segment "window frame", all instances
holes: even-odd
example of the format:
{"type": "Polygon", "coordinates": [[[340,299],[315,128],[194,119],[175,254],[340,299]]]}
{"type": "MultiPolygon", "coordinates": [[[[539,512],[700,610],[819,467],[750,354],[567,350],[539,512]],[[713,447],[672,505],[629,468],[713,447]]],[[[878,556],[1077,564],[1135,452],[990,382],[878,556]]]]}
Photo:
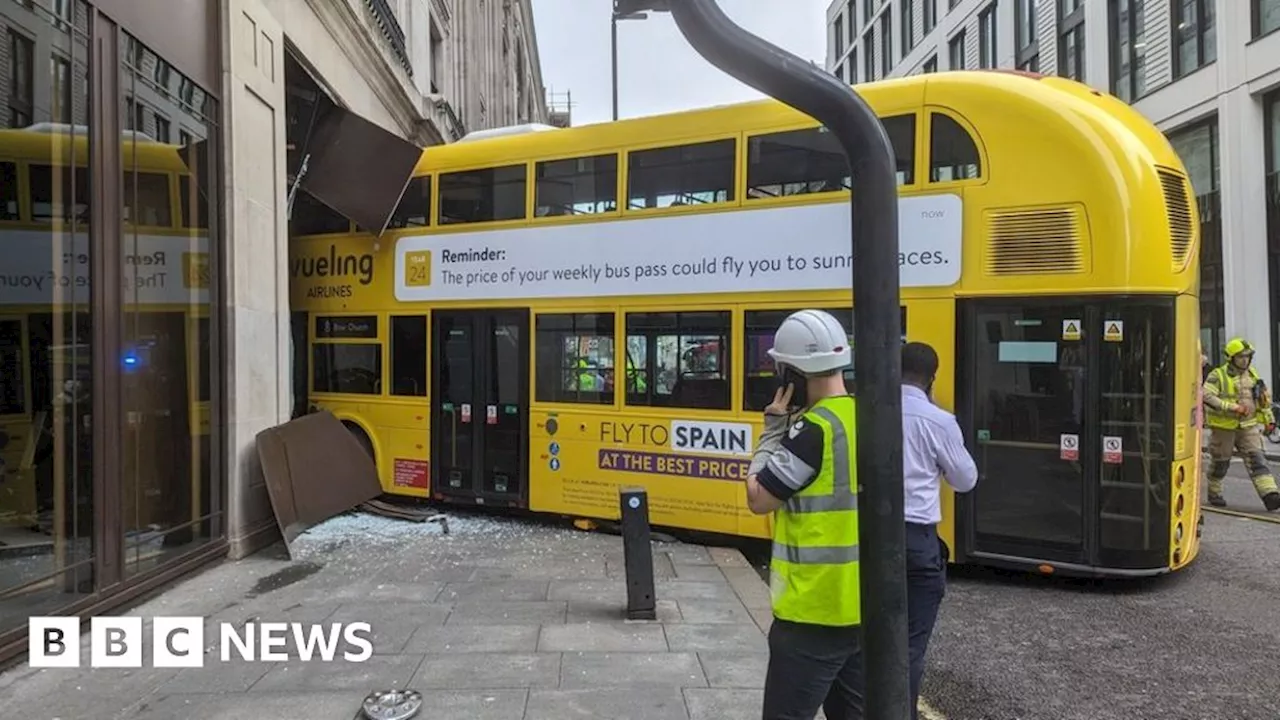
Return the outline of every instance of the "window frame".
{"type": "Polygon", "coordinates": [[[844,19],[842,15],[838,14],[833,25],[833,38],[834,58],[838,61],[842,56],[845,49],[844,40],[844,19]]]}
{"type": "Polygon", "coordinates": [[[35,86],[36,40],[11,25],[7,30],[6,35],[8,66],[8,77],[4,78],[8,86],[9,126],[15,130],[35,123],[35,86]],[[13,59],[19,55],[16,51],[20,45],[25,50],[21,55],[25,62],[25,79],[18,76],[18,63],[13,59]],[[25,98],[20,90],[25,83],[25,98]],[[26,118],[25,122],[19,121],[22,116],[26,118]]]}
{"type": "Polygon", "coordinates": [[[404,230],[416,228],[429,228],[434,226],[433,220],[436,186],[434,174],[426,174],[418,175],[414,174],[410,179],[386,226],[386,230],[404,230]],[[414,182],[426,183],[425,199],[426,203],[424,223],[410,223],[405,216],[401,216],[401,210],[404,206],[410,190],[414,182]],[[395,223],[403,221],[402,226],[395,223]]]}
{"type": "Polygon", "coordinates": [[[1057,76],[1084,82],[1087,75],[1086,59],[1085,12],[1085,0],[1056,0],[1055,6],[1057,21],[1057,76]],[[1076,62],[1078,75],[1065,75],[1063,58],[1068,57],[1067,48],[1068,38],[1075,36],[1076,62]],[[1078,3],[1072,11],[1064,14],[1064,2],[1074,2],[1078,3]]]}
{"type": "Polygon", "coordinates": [[[991,69],[998,66],[998,31],[997,0],[991,0],[978,15],[979,43],[979,69],[991,69]]]}
{"type": "Polygon", "coordinates": [[[937,0],[923,0],[922,19],[922,37],[929,35],[936,26],[938,21],[937,4],[937,0]]]}
{"type": "Polygon", "coordinates": [[[922,65],[922,69],[921,70],[922,74],[930,74],[938,72],[938,56],[936,51],[928,57],[922,65]]]}
{"type": "Polygon", "coordinates": [[[1038,67],[1039,52],[1038,4],[1037,0],[1015,0],[1014,10],[1015,22],[1014,33],[1015,55],[1015,65],[1019,70],[1023,70],[1034,61],[1038,67]],[[1030,41],[1025,45],[1021,45],[1020,32],[1025,26],[1029,31],[1030,41]]]}
{"type": "Polygon", "coordinates": [[[625,169],[624,156],[632,148],[589,151],[584,154],[557,155],[534,158],[531,163],[533,169],[532,196],[529,212],[529,218],[531,223],[579,222],[619,217],[622,211],[622,199],[626,189],[623,180],[625,169]],[[611,155],[615,159],[614,194],[613,201],[614,209],[597,213],[541,216],[537,215],[538,207],[538,167],[544,164],[583,159],[594,159],[611,155]]]}
{"type": "Polygon", "coordinates": [[[954,34],[947,40],[947,44],[949,64],[948,71],[967,70],[967,28],[962,27],[959,31],[954,34]],[[958,47],[959,53],[960,66],[956,66],[956,51],[958,47]]]}
{"type": "Polygon", "coordinates": [[[928,152],[923,158],[926,183],[929,187],[947,187],[968,184],[980,184],[985,183],[990,173],[989,161],[983,142],[975,127],[963,117],[953,112],[932,106],[924,116],[927,121],[922,129],[918,127],[918,132],[923,132],[927,141],[928,152]],[[953,122],[967,134],[975,148],[979,165],[976,177],[933,181],[934,158],[933,125],[935,116],[944,116],[953,122]]]}
{"type": "MultiPolygon", "coordinates": [[[[721,370],[727,384],[724,407],[696,407],[678,404],[634,404],[630,402],[629,393],[623,392],[620,399],[620,408],[646,411],[696,413],[729,416],[735,414],[738,402],[735,398],[741,393],[742,381],[739,363],[734,352],[740,329],[739,311],[728,305],[702,304],[683,306],[674,310],[670,304],[662,305],[641,305],[622,308],[619,315],[622,343],[615,342],[615,346],[622,354],[622,366],[626,367],[628,346],[631,335],[629,329],[629,318],[634,315],[676,315],[679,325],[679,316],[709,313],[723,314],[728,317],[723,336],[729,346],[721,350],[726,360],[721,370]]],[[[648,368],[646,355],[646,382],[652,396],[656,384],[648,368]]],[[[681,365],[679,355],[677,355],[677,375],[681,365]]],[[[677,329],[678,337],[684,337],[683,332],[677,329]]],[[[653,336],[646,333],[646,339],[653,336]]]]}
{"type": "Polygon", "coordinates": [[[387,314],[386,353],[384,373],[389,381],[384,383],[386,390],[385,395],[388,399],[412,402],[420,402],[429,400],[431,393],[431,324],[429,313],[425,310],[419,313],[397,311],[387,314]],[[395,391],[396,373],[395,326],[398,319],[422,320],[423,326],[423,336],[424,356],[421,370],[424,383],[420,394],[400,394],[395,391]]]}
{"type": "Polygon", "coordinates": [[[1273,33],[1280,29],[1280,22],[1277,22],[1276,26],[1268,29],[1263,29],[1262,24],[1262,16],[1263,2],[1277,3],[1277,11],[1280,11],[1280,0],[1251,0],[1251,40],[1255,40],[1273,33]]]}
{"type": "MultiPolygon", "coordinates": [[[[808,202],[821,202],[841,193],[848,193],[851,189],[828,190],[770,197],[750,197],[751,177],[750,147],[753,139],[800,131],[812,131],[822,126],[811,123],[800,125],[788,125],[750,131],[743,136],[741,145],[745,150],[742,166],[740,193],[743,208],[760,208],[778,204],[792,204],[808,202]]],[[[911,174],[909,181],[897,184],[899,188],[914,188],[920,184],[920,120],[922,113],[909,109],[902,112],[889,112],[877,116],[882,125],[887,120],[911,117],[913,121],[911,157],[911,174]]],[[[895,168],[898,148],[894,146],[895,168]]]]}
{"type": "Polygon", "coordinates": [[[874,61],[875,57],[875,46],[877,25],[871,22],[866,28],[862,36],[862,46],[865,50],[864,55],[863,82],[873,82],[877,80],[877,69],[874,61]]]}
{"type": "Polygon", "coordinates": [[[357,312],[342,312],[309,312],[307,320],[307,383],[308,393],[313,396],[333,396],[341,398],[389,398],[387,390],[387,375],[389,368],[387,353],[390,339],[387,333],[387,315],[383,313],[357,312]],[[377,347],[377,355],[379,368],[376,393],[349,393],[326,390],[317,391],[315,381],[317,366],[315,355],[317,347],[323,345],[372,345],[377,347]],[[316,331],[319,318],[368,317],[375,317],[376,327],[376,338],[337,338],[317,337],[316,331]]]}
{"type": "Polygon", "coordinates": [[[656,142],[633,145],[620,150],[619,180],[620,185],[618,202],[622,216],[643,216],[662,214],[696,213],[708,209],[741,206],[743,151],[742,132],[734,132],[722,132],[698,138],[668,139],[656,142]],[[734,178],[729,189],[735,196],[724,201],[649,208],[630,208],[631,196],[630,189],[632,158],[634,153],[726,141],[734,142],[733,167],[734,178]]]}
{"type": "Polygon", "coordinates": [[[17,223],[22,222],[25,209],[21,185],[26,181],[27,165],[18,160],[0,160],[0,168],[10,168],[12,182],[0,173],[0,187],[5,192],[12,191],[12,197],[7,199],[13,202],[14,211],[11,217],[4,206],[5,196],[0,195],[0,223],[17,223]]]}
{"type": "Polygon", "coordinates": [[[477,226],[488,227],[501,227],[521,224],[528,221],[531,209],[530,205],[532,198],[531,163],[527,160],[477,166],[439,168],[432,176],[432,205],[433,219],[436,227],[468,228],[477,226]],[[502,170],[522,167],[523,171],[523,186],[522,199],[523,211],[520,216],[500,219],[468,220],[454,220],[446,223],[443,213],[443,199],[444,179],[448,176],[502,170]]]}
{"type": "Polygon", "coordinates": [[[1184,71],[1181,66],[1183,59],[1181,38],[1178,27],[1183,20],[1183,4],[1181,0],[1170,0],[1171,30],[1172,77],[1175,81],[1217,62],[1217,20],[1213,0],[1192,0],[1195,14],[1195,26],[1194,39],[1197,65],[1184,71]],[[1206,41],[1207,31],[1205,24],[1206,13],[1213,25],[1214,34],[1212,43],[1206,41]],[[1206,50],[1212,50],[1213,57],[1206,60],[1206,50]]]}
{"type": "Polygon", "coordinates": [[[894,68],[893,57],[893,40],[892,13],[890,8],[881,14],[879,23],[881,74],[882,79],[890,76],[894,68]]]}
{"type": "MultiPolygon", "coordinates": [[[[589,308],[556,308],[537,312],[531,317],[532,337],[532,354],[529,397],[532,403],[539,406],[561,406],[583,411],[589,408],[618,410],[625,398],[625,384],[621,386],[617,382],[619,362],[624,344],[618,342],[618,330],[622,321],[622,312],[616,309],[593,310],[589,308]],[[577,327],[577,321],[580,316],[597,316],[611,318],[612,324],[610,337],[613,343],[612,366],[615,380],[611,391],[586,391],[597,395],[599,401],[559,399],[559,394],[569,391],[557,390],[557,399],[542,399],[539,394],[543,369],[539,365],[540,332],[556,333],[557,342],[562,341],[566,335],[585,336],[577,327]],[[539,320],[544,317],[568,317],[573,319],[573,329],[569,331],[556,329],[543,331],[539,329],[539,320]]],[[[557,348],[561,361],[560,372],[565,370],[561,348],[557,348]]],[[[559,387],[562,377],[555,377],[555,384],[559,387]]],[[[576,390],[580,395],[585,391],[576,390]]]]}
{"type": "MultiPolygon", "coordinates": [[[[1135,102],[1149,92],[1145,78],[1137,72],[1139,56],[1137,49],[1138,40],[1145,39],[1146,22],[1145,17],[1145,6],[1142,0],[1109,0],[1107,7],[1108,13],[1108,32],[1112,41],[1108,43],[1108,58],[1110,66],[1110,92],[1118,98],[1128,103],[1135,102]],[[1127,36],[1125,45],[1127,52],[1122,56],[1120,42],[1118,42],[1122,13],[1126,20],[1127,36]],[[1143,15],[1144,38],[1138,38],[1135,19],[1140,11],[1143,15]],[[1123,87],[1121,77],[1126,61],[1128,69],[1123,87]]],[[[1142,68],[1145,74],[1146,65],[1144,61],[1142,68]]],[[[1170,0],[1176,4],[1179,0],[1170,0]]]]}
{"type": "Polygon", "coordinates": [[[914,29],[914,14],[915,0],[901,0],[899,13],[901,26],[900,29],[902,36],[902,53],[904,58],[915,49],[917,42],[914,29]]]}

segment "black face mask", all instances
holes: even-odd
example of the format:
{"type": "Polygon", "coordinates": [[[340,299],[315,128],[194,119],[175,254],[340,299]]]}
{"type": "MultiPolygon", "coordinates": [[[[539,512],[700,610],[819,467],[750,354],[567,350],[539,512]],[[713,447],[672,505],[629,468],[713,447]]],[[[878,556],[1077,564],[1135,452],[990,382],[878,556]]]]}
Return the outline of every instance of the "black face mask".
{"type": "Polygon", "coordinates": [[[807,381],[804,375],[789,366],[781,366],[777,375],[778,383],[778,388],[785,389],[789,383],[793,389],[789,405],[789,412],[808,406],[807,389],[807,381]]]}

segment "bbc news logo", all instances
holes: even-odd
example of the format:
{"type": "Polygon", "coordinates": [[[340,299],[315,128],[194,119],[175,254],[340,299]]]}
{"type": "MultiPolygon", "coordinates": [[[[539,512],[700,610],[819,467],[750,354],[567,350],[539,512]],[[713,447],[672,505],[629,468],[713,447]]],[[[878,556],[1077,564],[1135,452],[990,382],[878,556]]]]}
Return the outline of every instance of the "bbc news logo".
{"type": "MultiPolygon", "coordinates": [[[[365,662],[373,653],[370,624],[364,622],[316,624],[266,622],[245,624],[242,628],[230,623],[219,623],[217,653],[222,663],[236,659],[253,662],[281,662],[291,660],[332,662],[337,658],[347,662],[365,662]]],[[[151,629],[151,666],[161,668],[201,668],[215,648],[205,648],[205,617],[154,617],[151,629]]],[[[90,668],[139,668],[143,666],[143,649],[146,642],[142,617],[130,616],[91,617],[90,628],[90,668]]],[[[40,668],[72,668],[81,666],[80,618],[55,616],[29,618],[29,665],[40,668]]]]}

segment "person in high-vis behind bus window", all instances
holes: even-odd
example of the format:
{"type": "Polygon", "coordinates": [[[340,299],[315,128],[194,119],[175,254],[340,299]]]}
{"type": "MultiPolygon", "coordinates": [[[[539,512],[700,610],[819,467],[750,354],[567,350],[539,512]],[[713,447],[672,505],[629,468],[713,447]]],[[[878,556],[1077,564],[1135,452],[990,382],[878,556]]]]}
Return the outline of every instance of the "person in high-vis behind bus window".
{"type": "Polygon", "coordinates": [[[763,701],[763,720],[812,720],[821,706],[829,720],[848,720],[861,717],[861,675],[857,664],[861,615],[856,467],[855,401],[846,391],[842,371],[851,364],[851,351],[845,331],[832,315],[818,310],[803,310],[788,316],[777,331],[769,355],[774,360],[780,382],[773,401],[765,409],[765,428],[746,479],[747,505],[756,514],[775,513],[770,585],[774,619],[769,632],[769,657],[763,701]],[[802,413],[797,421],[791,422],[794,411],[802,413]]]}

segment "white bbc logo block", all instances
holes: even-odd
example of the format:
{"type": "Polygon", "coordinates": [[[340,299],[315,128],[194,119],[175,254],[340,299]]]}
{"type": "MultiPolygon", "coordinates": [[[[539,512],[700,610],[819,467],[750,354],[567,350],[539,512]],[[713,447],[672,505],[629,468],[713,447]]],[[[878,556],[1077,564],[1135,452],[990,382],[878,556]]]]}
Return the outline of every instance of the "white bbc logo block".
{"type": "Polygon", "coordinates": [[[29,665],[34,668],[55,668],[80,667],[80,618],[76,617],[41,616],[29,618],[28,639],[28,653],[29,665]]]}
{"type": "Polygon", "coordinates": [[[144,640],[143,629],[143,619],[139,617],[92,617],[91,622],[91,667],[140,668],[143,662],[142,648],[144,640]]]}
{"type": "Polygon", "coordinates": [[[153,666],[163,668],[198,668],[204,666],[204,619],[200,617],[156,617],[153,622],[152,634],[153,642],[153,666]]]}

